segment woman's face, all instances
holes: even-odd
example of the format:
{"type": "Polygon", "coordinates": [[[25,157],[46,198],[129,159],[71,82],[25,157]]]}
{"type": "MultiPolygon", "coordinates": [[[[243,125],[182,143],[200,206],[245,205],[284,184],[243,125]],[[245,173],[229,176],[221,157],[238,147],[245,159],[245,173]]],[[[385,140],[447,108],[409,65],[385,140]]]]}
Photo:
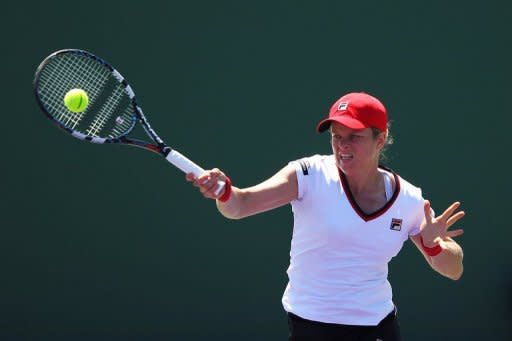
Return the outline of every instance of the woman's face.
{"type": "Polygon", "coordinates": [[[347,175],[355,171],[359,172],[378,167],[379,154],[385,142],[385,134],[381,133],[376,137],[374,137],[372,129],[368,128],[360,130],[354,130],[334,121],[331,125],[331,143],[337,166],[347,175]]]}

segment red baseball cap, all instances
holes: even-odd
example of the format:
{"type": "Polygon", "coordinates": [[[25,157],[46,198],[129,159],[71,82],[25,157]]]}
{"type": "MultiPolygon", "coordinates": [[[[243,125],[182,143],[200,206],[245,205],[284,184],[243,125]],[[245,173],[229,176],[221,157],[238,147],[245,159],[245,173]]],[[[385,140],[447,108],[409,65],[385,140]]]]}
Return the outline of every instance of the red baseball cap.
{"type": "Polygon", "coordinates": [[[344,95],[333,104],[326,119],[320,121],[317,127],[317,132],[323,132],[329,128],[332,122],[338,122],[352,129],[358,130],[372,127],[386,132],[388,120],[386,108],[378,99],[364,92],[357,92],[344,95]]]}

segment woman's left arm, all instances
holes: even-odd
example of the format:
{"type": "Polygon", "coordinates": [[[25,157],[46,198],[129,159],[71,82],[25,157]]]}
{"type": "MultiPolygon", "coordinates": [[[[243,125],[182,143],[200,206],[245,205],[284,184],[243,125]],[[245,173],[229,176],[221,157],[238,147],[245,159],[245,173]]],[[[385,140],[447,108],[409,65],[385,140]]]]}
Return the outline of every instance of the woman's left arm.
{"type": "Polygon", "coordinates": [[[459,244],[452,239],[453,238],[461,235],[464,231],[460,229],[448,231],[448,229],[465,215],[464,211],[454,212],[459,208],[460,203],[456,202],[451,205],[438,217],[432,217],[430,203],[427,199],[424,204],[424,212],[425,216],[421,225],[421,233],[411,238],[432,268],[439,273],[453,280],[457,280],[462,276],[463,270],[463,251],[459,244]]]}

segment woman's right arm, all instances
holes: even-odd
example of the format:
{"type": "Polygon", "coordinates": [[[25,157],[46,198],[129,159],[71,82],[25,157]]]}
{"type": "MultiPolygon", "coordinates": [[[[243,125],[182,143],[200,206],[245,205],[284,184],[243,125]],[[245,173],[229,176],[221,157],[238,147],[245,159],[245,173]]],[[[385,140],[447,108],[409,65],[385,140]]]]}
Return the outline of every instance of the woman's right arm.
{"type": "MultiPolygon", "coordinates": [[[[294,166],[289,164],[280,170],[274,175],[261,183],[251,187],[245,188],[238,188],[232,185],[232,190],[228,200],[224,202],[216,200],[217,207],[220,213],[230,219],[239,219],[276,208],[287,204],[296,199],[298,195],[298,189],[297,178],[294,166]]],[[[194,186],[198,187],[201,192],[206,198],[217,199],[221,197],[223,193],[216,195],[215,191],[218,181],[226,179],[226,175],[218,169],[211,169],[195,179],[191,174],[187,174],[187,180],[193,182],[194,186]]]]}

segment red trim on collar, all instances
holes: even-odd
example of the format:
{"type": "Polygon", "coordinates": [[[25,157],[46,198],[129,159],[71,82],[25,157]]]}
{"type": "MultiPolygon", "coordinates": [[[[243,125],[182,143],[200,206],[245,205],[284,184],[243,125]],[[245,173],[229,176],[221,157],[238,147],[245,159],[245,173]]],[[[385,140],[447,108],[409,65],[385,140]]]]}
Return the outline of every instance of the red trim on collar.
{"type": "Polygon", "coordinates": [[[395,180],[395,190],[390,200],[381,208],[374,212],[370,214],[366,214],[360,207],[357,203],[351,191],[349,186],[348,181],[344,173],[338,168],[339,177],[343,188],[351,205],[354,210],[363,220],[367,222],[371,220],[375,219],[382,215],[393,205],[397,198],[400,192],[400,185],[399,176],[394,172],[392,170],[382,166],[378,167],[390,172],[393,176],[395,180]]]}

